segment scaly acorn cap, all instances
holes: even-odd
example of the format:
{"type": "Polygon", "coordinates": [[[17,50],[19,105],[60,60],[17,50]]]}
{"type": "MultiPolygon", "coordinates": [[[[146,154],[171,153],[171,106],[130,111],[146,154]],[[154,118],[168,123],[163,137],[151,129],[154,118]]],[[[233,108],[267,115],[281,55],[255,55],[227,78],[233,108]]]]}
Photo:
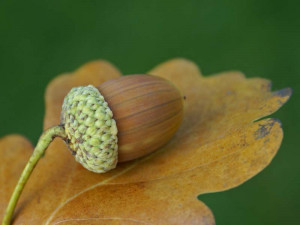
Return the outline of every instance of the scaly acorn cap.
{"type": "Polygon", "coordinates": [[[118,160],[118,141],[117,134],[118,132],[115,120],[113,118],[113,114],[106,101],[97,88],[91,85],[86,86],[75,87],[68,93],[63,102],[61,116],[61,124],[64,126],[67,137],[66,142],[69,148],[75,156],[76,161],[82,164],[88,170],[98,173],[103,173],[115,168],[118,160]]]}

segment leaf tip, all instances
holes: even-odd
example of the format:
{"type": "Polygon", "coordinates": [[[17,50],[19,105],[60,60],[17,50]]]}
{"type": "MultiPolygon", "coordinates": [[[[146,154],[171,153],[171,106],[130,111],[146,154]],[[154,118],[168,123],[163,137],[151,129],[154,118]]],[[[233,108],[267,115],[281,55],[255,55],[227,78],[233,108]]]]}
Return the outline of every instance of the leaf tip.
{"type": "Polygon", "coordinates": [[[290,98],[293,92],[293,89],[288,87],[289,88],[286,88],[273,92],[273,95],[281,97],[288,97],[288,99],[290,98]]]}

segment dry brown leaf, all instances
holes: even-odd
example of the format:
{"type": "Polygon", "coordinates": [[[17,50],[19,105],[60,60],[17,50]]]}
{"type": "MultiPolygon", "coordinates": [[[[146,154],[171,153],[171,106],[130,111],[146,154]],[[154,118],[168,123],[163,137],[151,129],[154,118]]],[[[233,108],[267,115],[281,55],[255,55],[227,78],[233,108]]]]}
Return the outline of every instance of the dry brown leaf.
{"type": "MultiPolygon", "coordinates": [[[[269,164],[279,148],[283,135],[279,120],[267,118],[257,122],[253,122],[274,112],[287,101],[291,94],[290,88],[274,92],[270,91],[271,86],[268,80],[257,78],[247,79],[240,72],[228,72],[202,78],[198,67],[191,62],[183,59],[175,59],[160,65],[148,73],[163,77],[173,82],[186,95],[185,119],[177,134],[168,145],[148,156],[131,162],[119,164],[116,169],[105,174],[95,174],[84,169],[80,164],[76,163],[64,143],[58,139],[53,142],[31,176],[18,204],[15,216],[14,224],[69,224],[214,224],[213,214],[205,204],[197,200],[197,195],[229,189],[241,184],[259,172],[269,164]]],[[[104,61],[95,61],[85,65],[75,72],[57,77],[49,84],[46,94],[46,107],[45,128],[58,124],[62,100],[71,87],[90,84],[98,85],[106,80],[120,76],[120,72],[110,64],[104,61]]],[[[32,145],[23,137],[16,135],[11,135],[1,139],[0,144],[1,169],[0,192],[0,211],[2,215],[18,177],[32,151],[32,145]]]]}

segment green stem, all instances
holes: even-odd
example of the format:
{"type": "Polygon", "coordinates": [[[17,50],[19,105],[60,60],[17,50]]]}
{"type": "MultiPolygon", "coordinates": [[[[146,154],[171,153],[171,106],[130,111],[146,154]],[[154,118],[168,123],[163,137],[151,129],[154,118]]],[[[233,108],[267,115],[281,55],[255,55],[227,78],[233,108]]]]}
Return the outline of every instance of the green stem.
{"type": "Polygon", "coordinates": [[[22,173],[17,184],[11,197],[4,216],[2,223],[2,225],[9,225],[16,205],[23,189],[29,177],[40,158],[44,155],[45,151],[54,138],[58,136],[64,139],[66,138],[66,134],[64,129],[62,126],[58,125],[50,128],[43,132],[33,152],[22,173]]]}

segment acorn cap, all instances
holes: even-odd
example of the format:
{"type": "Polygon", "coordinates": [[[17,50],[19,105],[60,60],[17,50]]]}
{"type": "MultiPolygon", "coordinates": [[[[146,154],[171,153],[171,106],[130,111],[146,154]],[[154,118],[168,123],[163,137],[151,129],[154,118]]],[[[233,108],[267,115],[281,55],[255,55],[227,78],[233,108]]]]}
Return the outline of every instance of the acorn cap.
{"type": "Polygon", "coordinates": [[[113,118],[113,114],[106,101],[97,88],[91,85],[85,86],[72,88],[65,98],[62,106],[61,123],[64,126],[67,137],[66,143],[78,162],[82,164],[88,170],[99,173],[103,173],[116,167],[118,156],[118,141],[117,134],[118,132],[115,120],[113,118]]]}

